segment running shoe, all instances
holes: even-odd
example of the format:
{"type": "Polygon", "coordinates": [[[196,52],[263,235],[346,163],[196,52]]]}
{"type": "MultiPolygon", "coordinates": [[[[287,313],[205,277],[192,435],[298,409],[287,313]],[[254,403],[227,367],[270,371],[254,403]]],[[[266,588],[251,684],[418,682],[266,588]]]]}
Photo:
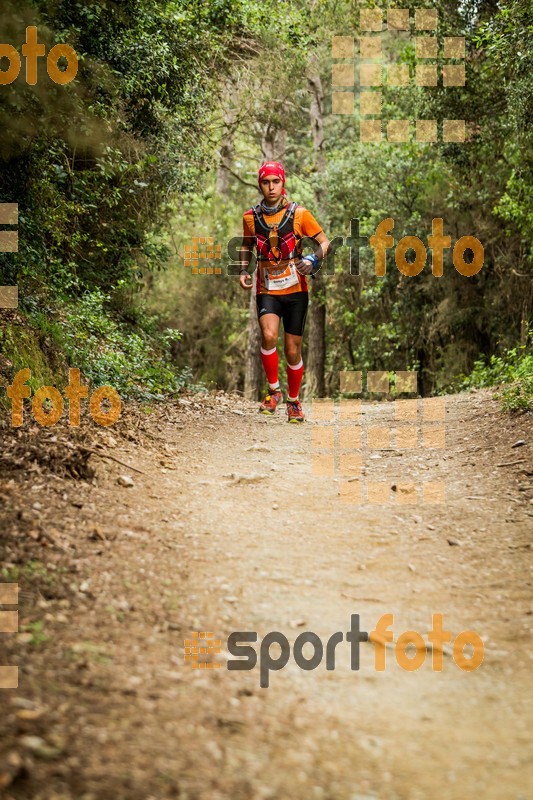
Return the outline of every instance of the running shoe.
{"type": "Polygon", "coordinates": [[[292,423],[296,423],[303,422],[305,418],[300,401],[287,401],[287,410],[288,422],[292,423]]]}
{"type": "Polygon", "coordinates": [[[266,395],[264,399],[259,408],[259,413],[268,414],[272,414],[275,412],[278,405],[282,401],[283,397],[281,392],[278,388],[278,390],[270,391],[266,395]]]}

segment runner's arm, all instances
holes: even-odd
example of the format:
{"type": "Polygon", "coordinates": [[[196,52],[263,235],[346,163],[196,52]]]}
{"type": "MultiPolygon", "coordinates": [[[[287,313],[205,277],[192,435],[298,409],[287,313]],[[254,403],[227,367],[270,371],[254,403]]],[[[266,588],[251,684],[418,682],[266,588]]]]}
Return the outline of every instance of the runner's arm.
{"type": "Polygon", "coordinates": [[[242,242],[239,252],[239,259],[241,266],[239,274],[239,282],[242,289],[251,289],[253,281],[252,277],[248,271],[249,266],[252,259],[254,242],[254,237],[243,235],[242,242]]]}
{"type": "Polygon", "coordinates": [[[330,240],[322,230],[321,232],[312,237],[320,244],[320,249],[315,253],[321,261],[327,256],[330,246],[330,240]]]}
{"type": "Polygon", "coordinates": [[[251,231],[247,218],[243,217],[243,234],[241,246],[239,252],[240,269],[239,278],[241,288],[246,289],[252,289],[253,281],[249,271],[249,267],[253,254],[253,249],[255,242],[255,237],[251,235],[251,231]]]}
{"type": "Polygon", "coordinates": [[[298,271],[303,274],[311,274],[321,268],[318,265],[328,254],[330,247],[330,241],[324,232],[321,231],[312,237],[320,246],[314,254],[314,257],[304,256],[298,265],[298,271]]]}

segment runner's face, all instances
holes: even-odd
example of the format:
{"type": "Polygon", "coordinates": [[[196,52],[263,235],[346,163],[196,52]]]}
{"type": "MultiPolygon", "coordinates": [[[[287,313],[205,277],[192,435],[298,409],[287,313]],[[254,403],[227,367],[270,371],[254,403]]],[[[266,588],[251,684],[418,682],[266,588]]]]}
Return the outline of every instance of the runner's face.
{"type": "Polygon", "coordinates": [[[274,175],[264,176],[261,182],[261,188],[266,204],[270,206],[273,206],[277,204],[282,196],[283,184],[280,178],[274,175]]]}

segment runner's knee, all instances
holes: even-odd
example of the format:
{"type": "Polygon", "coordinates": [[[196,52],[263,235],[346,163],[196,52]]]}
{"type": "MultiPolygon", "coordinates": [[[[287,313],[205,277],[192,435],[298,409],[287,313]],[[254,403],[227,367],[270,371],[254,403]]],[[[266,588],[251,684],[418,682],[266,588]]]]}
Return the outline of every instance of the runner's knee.
{"type": "Polygon", "coordinates": [[[277,347],[277,332],[268,330],[262,332],[262,347],[265,349],[271,349],[277,347]]]}
{"type": "Polygon", "coordinates": [[[289,343],[285,343],[285,355],[289,363],[294,364],[298,363],[301,357],[301,345],[297,344],[289,343]]]}

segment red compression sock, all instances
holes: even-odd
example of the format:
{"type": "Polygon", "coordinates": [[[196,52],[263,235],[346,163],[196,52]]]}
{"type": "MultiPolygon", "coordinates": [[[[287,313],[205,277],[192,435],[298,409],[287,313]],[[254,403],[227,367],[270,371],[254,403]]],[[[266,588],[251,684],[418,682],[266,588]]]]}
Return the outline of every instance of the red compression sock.
{"type": "Polygon", "coordinates": [[[269,388],[273,390],[279,389],[279,384],[278,371],[279,365],[277,347],[267,350],[261,347],[261,358],[266,375],[269,384],[269,388]]]}
{"type": "Polygon", "coordinates": [[[303,361],[301,358],[297,365],[293,365],[287,364],[288,397],[289,400],[297,400],[304,372],[304,366],[303,361]]]}

